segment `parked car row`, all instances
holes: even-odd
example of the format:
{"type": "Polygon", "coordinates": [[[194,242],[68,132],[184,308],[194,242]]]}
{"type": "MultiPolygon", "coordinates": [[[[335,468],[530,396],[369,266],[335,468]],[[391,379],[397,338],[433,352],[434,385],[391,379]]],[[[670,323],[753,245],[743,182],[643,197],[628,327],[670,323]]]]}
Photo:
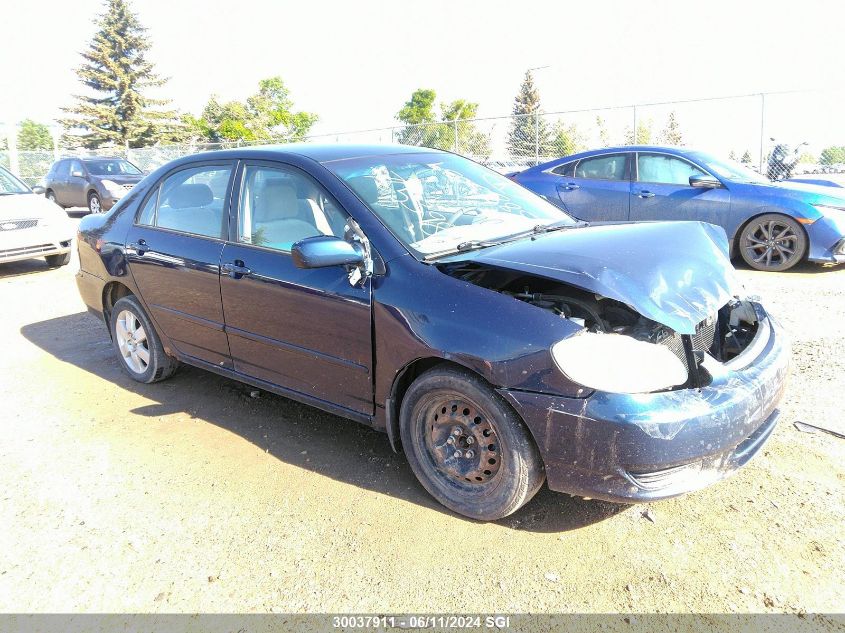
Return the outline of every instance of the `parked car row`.
{"type": "Polygon", "coordinates": [[[731,256],[739,256],[752,268],[768,271],[784,271],[805,260],[821,263],[845,263],[845,189],[791,181],[774,182],[738,163],[720,159],[704,152],[653,146],[624,146],[586,152],[554,160],[514,174],[513,179],[580,219],[592,222],[695,220],[721,226],[728,235],[731,256]]]}

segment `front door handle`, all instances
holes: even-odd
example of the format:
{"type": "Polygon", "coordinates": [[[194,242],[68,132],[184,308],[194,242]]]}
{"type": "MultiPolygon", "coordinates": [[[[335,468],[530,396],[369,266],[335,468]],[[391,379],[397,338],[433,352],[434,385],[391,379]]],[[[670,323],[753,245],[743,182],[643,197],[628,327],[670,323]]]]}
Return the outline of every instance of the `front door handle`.
{"type": "Polygon", "coordinates": [[[223,274],[227,274],[234,279],[240,279],[244,276],[250,275],[252,271],[244,265],[244,262],[240,260],[236,260],[233,262],[224,263],[221,267],[221,271],[223,274]]]}
{"type": "Polygon", "coordinates": [[[568,183],[565,185],[563,185],[560,187],[566,191],[573,191],[579,189],[580,189],[580,185],[579,185],[575,183],[568,183]]]}
{"type": "Polygon", "coordinates": [[[651,198],[655,197],[655,193],[645,190],[643,190],[637,193],[638,197],[643,198],[651,198]]]}
{"type": "Polygon", "coordinates": [[[145,253],[150,249],[145,240],[140,238],[137,242],[130,243],[127,245],[127,249],[132,251],[137,255],[141,256],[145,253]]]}

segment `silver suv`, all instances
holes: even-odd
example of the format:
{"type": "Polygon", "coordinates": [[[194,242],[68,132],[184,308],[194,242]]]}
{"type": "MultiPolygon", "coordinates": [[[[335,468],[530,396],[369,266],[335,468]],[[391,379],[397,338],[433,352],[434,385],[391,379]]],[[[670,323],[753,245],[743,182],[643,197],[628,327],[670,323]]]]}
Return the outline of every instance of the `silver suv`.
{"type": "Polygon", "coordinates": [[[44,187],[46,197],[62,207],[87,207],[91,213],[100,213],[108,210],[145,176],[137,166],[122,158],[92,157],[90,158],[64,158],[54,163],[45,179],[44,187]]]}

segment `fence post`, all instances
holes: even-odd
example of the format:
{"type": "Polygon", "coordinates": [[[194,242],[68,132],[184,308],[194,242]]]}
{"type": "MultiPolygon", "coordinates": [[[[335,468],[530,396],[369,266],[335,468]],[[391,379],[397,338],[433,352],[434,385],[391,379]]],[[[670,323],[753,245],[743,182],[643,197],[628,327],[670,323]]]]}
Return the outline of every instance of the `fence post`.
{"type": "Polygon", "coordinates": [[[454,133],[454,138],[453,149],[454,153],[458,153],[458,146],[459,148],[458,139],[458,122],[457,118],[453,121],[454,133]]]}
{"type": "Polygon", "coordinates": [[[58,127],[54,126],[50,127],[53,144],[53,153],[54,161],[59,160],[60,156],[60,132],[58,127]]]}
{"type": "Polygon", "coordinates": [[[535,165],[539,165],[539,110],[535,110],[535,165]]]}
{"type": "Polygon", "coordinates": [[[632,144],[636,145],[638,142],[638,136],[637,132],[638,124],[638,119],[637,106],[633,104],[633,134],[632,138],[633,138],[632,144]]]}
{"type": "Polygon", "coordinates": [[[9,152],[9,163],[10,171],[18,177],[20,174],[20,170],[17,147],[16,123],[7,123],[7,144],[9,152]]]}
{"type": "Polygon", "coordinates": [[[761,100],[760,123],[760,135],[759,158],[759,172],[764,173],[763,159],[764,155],[764,142],[765,120],[765,93],[760,93],[761,100]]]}

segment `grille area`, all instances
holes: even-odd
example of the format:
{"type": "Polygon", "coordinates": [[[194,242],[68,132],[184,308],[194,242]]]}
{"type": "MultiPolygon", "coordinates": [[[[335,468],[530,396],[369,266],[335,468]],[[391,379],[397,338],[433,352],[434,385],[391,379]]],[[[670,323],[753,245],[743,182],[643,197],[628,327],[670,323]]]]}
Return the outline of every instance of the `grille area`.
{"type": "MultiPolygon", "coordinates": [[[[705,352],[709,351],[713,348],[717,332],[717,313],[697,324],[695,334],[689,337],[692,347],[693,352],[705,352]]],[[[684,344],[684,336],[672,331],[672,333],[658,342],[669,348],[676,357],[680,359],[692,381],[695,382],[695,376],[698,372],[691,372],[684,344]]]]}
{"type": "Polygon", "coordinates": [[[36,227],[38,224],[38,219],[18,219],[16,220],[0,221],[0,231],[9,231],[27,229],[36,227]]]}

